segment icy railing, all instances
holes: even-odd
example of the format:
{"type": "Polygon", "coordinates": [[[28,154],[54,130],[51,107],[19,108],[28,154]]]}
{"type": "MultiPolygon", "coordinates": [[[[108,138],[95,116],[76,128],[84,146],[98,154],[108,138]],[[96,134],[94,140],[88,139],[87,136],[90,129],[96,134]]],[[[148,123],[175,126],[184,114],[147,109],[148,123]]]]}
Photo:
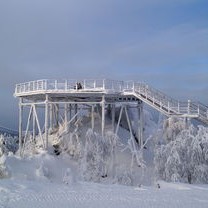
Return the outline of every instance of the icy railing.
{"type": "Polygon", "coordinates": [[[135,83],[134,90],[134,91],[140,95],[142,95],[148,100],[154,104],[160,106],[160,108],[165,108],[169,110],[167,111],[171,111],[178,112],[180,105],[179,101],[176,100],[170,97],[158,90],[153,88],[150,86],[146,84],[142,83],[135,83]]]}
{"type": "Polygon", "coordinates": [[[48,91],[52,90],[59,91],[83,90],[108,90],[116,92],[122,92],[125,88],[130,86],[126,83],[122,81],[110,80],[105,79],[105,80],[55,80],[51,80],[43,79],[45,80],[40,80],[32,81],[24,83],[17,84],[15,90],[15,95],[16,95],[33,92],[40,91],[48,91]],[[80,85],[77,84],[80,83],[80,85]]]}
{"type": "Polygon", "coordinates": [[[180,102],[174,99],[144,83],[131,81],[120,81],[104,79],[96,80],[92,79],[82,80],[58,80],[45,79],[41,80],[32,81],[24,83],[17,84],[15,90],[15,96],[19,96],[24,95],[30,93],[43,91],[44,92],[51,92],[49,91],[62,92],[85,91],[104,91],[110,93],[132,93],[152,105],[155,109],[160,109],[168,114],[178,114],[197,115],[203,119],[206,119],[208,122],[208,107],[200,103],[194,103],[189,101],[187,102],[180,102]]]}
{"type": "Polygon", "coordinates": [[[145,100],[151,105],[155,108],[161,110],[167,114],[171,114],[193,116],[198,117],[207,122],[208,122],[208,107],[198,102],[191,102],[189,99],[187,102],[183,102],[176,100],[160,91],[154,88],[153,88],[147,84],[143,83],[130,82],[126,82],[125,84],[127,83],[127,87],[124,88],[127,89],[132,90],[138,96],[142,99],[145,100]]]}
{"type": "Polygon", "coordinates": [[[196,109],[197,107],[198,114],[201,119],[207,123],[208,123],[208,106],[205,105],[199,102],[195,103],[191,103],[191,109],[193,109],[193,104],[194,106],[195,111],[196,109]]]}
{"type": "Polygon", "coordinates": [[[142,96],[153,105],[157,108],[159,108],[169,114],[194,115],[202,118],[208,121],[208,107],[198,102],[192,102],[189,100],[185,102],[178,101],[174,99],[160,91],[156,89],[155,89],[148,85],[143,83],[134,83],[134,92],[140,96],[142,96]]]}

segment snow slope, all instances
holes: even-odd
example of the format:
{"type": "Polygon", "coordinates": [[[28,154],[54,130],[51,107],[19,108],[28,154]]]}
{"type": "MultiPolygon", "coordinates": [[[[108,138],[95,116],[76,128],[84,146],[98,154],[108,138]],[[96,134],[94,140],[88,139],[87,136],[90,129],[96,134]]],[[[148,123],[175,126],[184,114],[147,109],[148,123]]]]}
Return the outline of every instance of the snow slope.
{"type": "MultiPolygon", "coordinates": [[[[118,184],[128,184],[128,173],[131,161],[131,154],[130,150],[122,151],[118,148],[116,165],[125,164],[125,169],[120,169],[114,174],[108,175],[108,177],[100,177],[99,183],[83,181],[80,172],[81,171],[79,164],[81,161],[76,158],[72,147],[74,144],[76,149],[78,143],[83,139],[87,142],[85,133],[89,127],[89,122],[87,118],[84,124],[85,131],[79,132],[80,128],[75,128],[73,136],[79,136],[77,143],[70,143],[70,152],[66,151],[58,156],[44,151],[39,150],[22,158],[10,153],[1,157],[0,166],[5,172],[7,177],[0,180],[0,208],[25,208],[31,207],[38,208],[75,207],[79,208],[84,207],[101,207],[118,208],[126,207],[136,208],[140,207],[144,208],[148,207],[183,208],[193,208],[198,207],[203,208],[208,207],[208,185],[192,185],[180,183],[168,183],[161,181],[155,182],[152,164],[153,156],[153,147],[149,141],[146,145],[147,149],[143,151],[147,167],[142,170],[137,166],[133,171],[133,175],[143,180],[141,184],[138,180],[131,186],[124,186],[118,184]],[[123,181],[118,181],[122,178],[123,181]],[[70,153],[73,150],[73,154],[70,153]]],[[[149,137],[151,142],[152,134],[157,130],[157,125],[154,121],[155,119],[145,112],[145,140],[149,137]]],[[[126,129],[120,128],[119,133],[122,142],[127,141],[129,134],[126,129]]],[[[92,134],[88,141],[96,140],[100,137],[92,134]]],[[[62,139],[66,139],[67,145],[71,138],[66,134],[62,139]]],[[[95,127],[100,127],[100,123],[96,123],[95,127]]],[[[68,146],[63,146],[67,150],[68,146]]]]}
{"type": "Polygon", "coordinates": [[[10,178],[0,179],[0,208],[26,208],[30,207],[37,208],[75,207],[79,208],[83,207],[108,208],[126,207],[136,208],[140,207],[145,208],[149,207],[182,208],[193,208],[198,207],[203,208],[208,207],[208,185],[193,185],[178,183],[168,183],[160,181],[153,185],[149,186],[122,186],[115,182],[114,184],[109,184],[109,181],[103,181],[103,184],[99,183],[87,182],[82,181],[79,176],[77,167],[66,153],[58,156],[51,155],[45,152],[40,152],[42,153],[26,158],[21,158],[12,154],[5,157],[5,163],[10,178]]]}
{"type": "Polygon", "coordinates": [[[0,208],[26,208],[30,207],[37,208],[55,208],[60,207],[64,208],[67,207],[80,208],[85,207],[98,208],[118,208],[116,207],[125,208],[129,207],[134,208],[140,208],[138,207],[147,208],[152,207],[159,208],[163,207],[168,208],[194,208],[198,207],[203,208],[208,208],[208,186],[196,186],[184,184],[161,183],[161,188],[159,189],[155,187],[134,187],[115,185],[103,185],[101,184],[81,182],[71,185],[57,183],[53,183],[46,181],[39,183],[28,180],[17,180],[3,179],[0,184],[0,208]]]}

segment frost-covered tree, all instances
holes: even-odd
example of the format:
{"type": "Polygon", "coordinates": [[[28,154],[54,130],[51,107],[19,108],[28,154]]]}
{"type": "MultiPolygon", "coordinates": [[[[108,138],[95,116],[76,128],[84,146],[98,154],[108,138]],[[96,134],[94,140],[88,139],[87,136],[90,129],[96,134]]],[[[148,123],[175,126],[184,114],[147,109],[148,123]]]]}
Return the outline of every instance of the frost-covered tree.
{"type": "Polygon", "coordinates": [[[3,154],[8,154],[6,153],[11,152],[15,153],[17,151],[18,147],[18,139],[17,137],[13,137],[5,135],[0,135],[0,157],[3,154]]]}
{"type": "Polygon", "coordinates": [[[182,167],[182,162],[181,160],[176,146],[173,146],[171,149],[171,151],[168,157],[167,156],[167,160],[165,164],[165,175],[166,179],[176,182],[176,181],[180,180],[180,176],[182,169],[181,171],[182,167]]]}
{"type": "Polygon", "coordinates": [[[99,181],[103,178],[107,177],[113,166],[113,164],[112,164],[114,160],[116,143],[117,143],[117,139],[114,134],[108,134],[104,137],[94,132],[90,129],[89,129],[86,134],[86,139],[84,151],[83,156],[81,162],[81,169],[82,175],[85,180],[98,182],[99,181]]]}
{"type": "Polygon", "coordinates": [[[1,155],[3,156],[0,156],[0,179],[3,178],[8,177],[9,174],[8,173],[7,169],[5,165],[5,161],[6,159],[5,155],[1,155]]]}
{"type": "Polygon", "coordinates": [[[164,121],[163,128],[164,132],[163,130],[164,135],[163,136],[165,140],[169,142],[170,141],[174,140],[179,133],[184,129],[186,128],[186,125],[183,119],[179,119],[175,117],[171,117],[169,118],[164,121]]]}
{"type": "Polygon", "coordinates": [[[57,146],[54,145],[55,148],[56,146],[56,153],[65,153],[69,154],[72,158],[77,160],[81,158],[82,154],[82,144],[78,135],[73,133],[69,133],[69,134],[63,136],[59,138],[59,141],[57,146]]]}
{"type": "Polygon", "coordinates": [[[208,183],[208,154],[207,156],[208,150],[208,128],[201,126],[195,127],[191,125],[189,128],[183,130],[172,138],[172,140],[165,145],[158,145],[156,149],[155,156],[155,165],[157,176],[165,180],[172,181],[183,181],[191,183],[196,183],[194,182],[203,183],[208,183]]]}
{"type": "Polygon", "coordinates": [[[5,164],[6,156],[4,155],[6,155],[10,152],[16,152],[18,147],[17,142],[17,138],[12,137],[10,136],[4,135],[0,135],[0,178],[4,178],[8,176],[8,172],[6,167],[5,164]]]}

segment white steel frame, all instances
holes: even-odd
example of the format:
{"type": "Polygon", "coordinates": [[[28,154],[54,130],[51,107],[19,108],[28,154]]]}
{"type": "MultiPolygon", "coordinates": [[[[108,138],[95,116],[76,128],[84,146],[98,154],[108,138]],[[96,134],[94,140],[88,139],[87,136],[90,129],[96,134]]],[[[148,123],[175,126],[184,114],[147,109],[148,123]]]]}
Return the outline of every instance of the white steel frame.
{"type": "MultiPolygon", "coordinates": [[[[105,113],[106,105],[110,105],[112,113],[112,129],[114,129],[116,134],[118,133],[118,129],[123,111],[125,112],[130,132],[132,135],[131,127],[125,102],[128,104],[136,101],[139,103],[143,102],[164,114],[167,116],[175,116],[189,118],[195,118],[207,124],[208,124],[208,107],[200,103],[191,102],[190,100],[186,102],[180,102],[151,87],[147,84],[130,81],[101,80],[49,80],[45,79],[16,84],[14,96],[19,98],[19,145],[21,150],[23,147],[28,134],[30,124],[32,119],[32,137],[35,141],[35,134],[39,134],[43,143],[43,147],[47,149],[48,145],[48,139],[49,129],[52,129],[60,123],[64,123],[66,130],[72,121],[76,121],[79,111],[80,105],[87,105],[91,107],[91,121],[92,129],[94,129],[94,111],[95,105],[99,104],[101,107],[101,134],[104,135],[105,129],[105,113]],[[39,119],[37,113],[37,107],[39,107],[42,106],[45,110],[44,135],[41,128],[39,119]],[[30,111],[28,117],[25,135],[23,135],[23,112],[25,106],[30,106],[30,111]],[[115,128],[115,103],[123,103],[120,113],[116,129],[115,128]],[[64,113],[64,117],[61,122],[59,120],[60,106],[63,105],[64,113]],[[72,108],[74,111],[74,115],[72,118],[72,108]]],[[[142,147],[143,140],[143,105],[138,104],[138,109],[140,117],[138,124],[138,132],[139,142],[142,147]]]]}

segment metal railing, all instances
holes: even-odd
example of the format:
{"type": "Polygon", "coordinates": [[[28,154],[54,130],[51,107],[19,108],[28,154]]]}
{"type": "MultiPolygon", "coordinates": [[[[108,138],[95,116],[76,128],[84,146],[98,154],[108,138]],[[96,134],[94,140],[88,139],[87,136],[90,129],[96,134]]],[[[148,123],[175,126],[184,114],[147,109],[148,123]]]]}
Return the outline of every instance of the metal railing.
{"type": "Polygon", "coordinates": [[[120,81],[108,80],[81,80],[83,81],[77,80],[59,80],[43,79],[45,80],[40,80],[32,81],[24,83],[17,84],[15,90],[15,95],[18,96],[22,94],[33,92],[46,91],[54,90],[55,91],[66,91],[77,90],[78,88],[78,83],[80,83],[81,88],[78,89],[85,90],[110,90],[114,91],[119,92],[123,91],[124,86],[124,82],[120,81]]]}
{"type": "Polygon", "coordinates": [[[208,106],[205,105],[198,102],[192,102],[189,100],[186,102],[181,102],[176,100],[157,90],[153,88],[146,84],[138,83],[134,83],[134,92],[139,96],[137,97],[142,97],[143,100],[145,100],[154,106],[155,108],[160,110],[169,115],[173,114],[178,115],[190,116],[197,117],[204,122],[208,123],[208,106]]]}
{"type": "Polygon", "coordinates": [[[141,99],[147,103],[152,105],[154,108],[159,110],[169,115],[179,115],[196,116],[200,118],[208,123],[208,107],[200,103],[195,103],[190,101],[186,102],[180,102],[170,97],[158,90],[153,88],[147,84],[138,82],[128,81],[121,81],[104,79],[96,80],[92,79],[82,80],[60,80],[42,79],[44,80],[39,80],[22,83],[16,85],[15,92],[15,96],[23,96],[32,93],[37,93],[41,91],[45,92],[49,92],[53,91],[58,92],[71,92],[79,90],[84,91],[103,91],[107,93],[129,93],[136,96],[141,99]]]}

